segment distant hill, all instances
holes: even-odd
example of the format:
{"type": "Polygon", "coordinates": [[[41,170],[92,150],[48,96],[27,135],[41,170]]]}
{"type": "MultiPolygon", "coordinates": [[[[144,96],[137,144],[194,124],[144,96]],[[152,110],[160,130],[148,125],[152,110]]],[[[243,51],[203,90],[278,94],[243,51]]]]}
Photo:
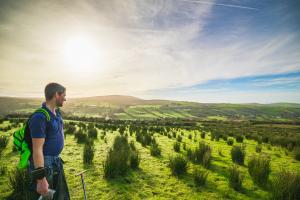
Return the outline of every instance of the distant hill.
{"type": "MultiPolygon", "coordinates": [[[[61,109],[65,114],[77,116],[97,117],[106,117],[120,119],[143,119],[166,118],[179,118],[202,119],[214,119],[218,120],[235,119],[241,120],[245,119],[262,120],[300,120],[300,104],[290,103],[260,104],[255,103],[251,104],[207,103],[202,103],[182,101],[160,100],[159,99],[147,100],[142,99],[131,96],[115,95],[109,95],[105,96],[99,96],[79,98],[68,98],[64,105],[61,109]]],[[[35,109],[41,106],[44,99],[40,98],[0,97],[0,116],[4,116],[8,114],[18,114],[30,113],[35,109]]]]}

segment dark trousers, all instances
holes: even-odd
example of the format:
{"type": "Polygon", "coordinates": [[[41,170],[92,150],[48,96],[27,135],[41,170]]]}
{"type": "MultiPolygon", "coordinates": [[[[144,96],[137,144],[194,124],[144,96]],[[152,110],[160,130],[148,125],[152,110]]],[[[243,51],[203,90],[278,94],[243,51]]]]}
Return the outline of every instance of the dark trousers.
{"type": "MultiPolygon", "coordinates": [[[[66,180],[63,167],[63,161],[60,157],[52,156],[44,156],[44,165],[45,167],[49,167],[51,172],[49,176],[46,177],[47,180],[49,185],[49,188],[54,190],[57,192],[55,192],[53,200],[69,200],[70,198],[69,191],[66,180]]],[[[36,192],[36,189],[37,185],[36,181],[31,181],[30,186],[29,184],[29,189],[31,192],[34,200],[39,199],[37,198],[41,195],[36,192]]],[[[29,174],[34,168],[33,162],[31,159],[30,164],[28,170],[29,174]]]]}

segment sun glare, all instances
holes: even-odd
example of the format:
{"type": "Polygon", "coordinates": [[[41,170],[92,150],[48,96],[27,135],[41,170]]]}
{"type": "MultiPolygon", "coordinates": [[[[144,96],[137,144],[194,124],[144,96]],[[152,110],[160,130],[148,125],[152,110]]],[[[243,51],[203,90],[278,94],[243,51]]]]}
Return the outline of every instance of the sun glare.
{"type": "Polygon", "coordinates": [[[98,64],[99,66],[99,51],[94,43],[91,38],[80,36],[76,36],[78,37],[73,37],[68,39],[65,44],[63,52],[65,62],[73,69],[71,70],[80,71],[86,70],[97,67],[98,64]]]}

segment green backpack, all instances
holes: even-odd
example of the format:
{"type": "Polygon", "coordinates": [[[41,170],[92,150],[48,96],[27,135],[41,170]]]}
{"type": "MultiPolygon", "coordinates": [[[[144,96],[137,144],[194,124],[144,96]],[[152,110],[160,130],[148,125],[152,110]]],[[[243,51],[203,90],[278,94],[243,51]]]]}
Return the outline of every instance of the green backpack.
{"type": "Polygon", "coordinates": [[[40,109],[35,110],[26,121],[26,123],[19,129],[13,133],[13,138],[14,136],[13,142],[15,147],[19,153],[20,155],[20,160],[18,166],[18,168],[23,169],[28,167],[29,161],[31,155],[32,149],[32,144],[29,126],[30,118],[31,120],[32,115],[39,112],[44,114],[46,117],[47,122],[49,122],[51,118],[47,110],[43,108],[38,108],[40,109]]]}

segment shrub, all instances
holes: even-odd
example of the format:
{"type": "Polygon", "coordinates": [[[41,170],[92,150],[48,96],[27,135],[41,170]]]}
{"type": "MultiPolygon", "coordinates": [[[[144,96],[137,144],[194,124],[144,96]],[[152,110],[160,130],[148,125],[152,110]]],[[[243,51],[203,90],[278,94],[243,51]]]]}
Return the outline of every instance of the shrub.
{"type": "Polygon", "coordinates": [[[183,149],[186,150],[186,143],[184,141],[183,145],[183,149]]]}
{"type": "Polygon", "coordinates": [[[89,129],[88,132],[88,137],[94,139],[98,138],[97,137],[97,129],[95,128],[91,128],[93,129],[89,129]]]}
{"type": "Polygon", "coordinates": [[[231,146],[233,145],[234,141],[232,138],[228,138],[227,140],[227,144],[231,146]]]}
{"type": "Polygon", "coordinates": [[[209,172],[205,170],[201,170],[197,168],[194,168],[193,174],[194,180],[194,182],[196,186],[202,186],[206,184],[208,173],[209,172]]]}
{"type": "Polygon", "coordinates": [[[227,135],[224,134],[222,137],[224,141],[227,141],[228,138],[227,135]]]}
{"type": "Polygon", "coordinates": [[[140,162],[140,156],[138,151],[137,150],[135,151],[131,151],[130,158],[130,167],[133,169],[138,169],[140,162]]]}
{"type": "Polygon", "coordinates": [[[243,165],[244,163],[245,155],[246,153],[243,147],[241,146],[233,146],[231,150],[231,157],[233,162],[239,164],[239,165],[243,165]]]}
{"type": "Polygon", "coordinates": [[[75,133],[75,138],[77,139],[77,143],[85,143],[86,142],[88,138],[86,134],[80,129],[80,130],[75,133]]]}
{"type": "Polygon", "coordinates": [[[7,198],[10,199],[22,199],[27,200],[32,199],[36,196],[33,193],[28,190],[28,186],[30,182],[29,172],[28,174],[27,170],[21,169],[20,169],[16,168],[16,169],[9,173],[9,184],[12,190],[13,190],[12,194],[7,198]]]}
{"type": "Polygon", "coordinates": [[[160,156],[161,154],[161,150],[158,145],[157,143],[152,143],[150,147],[150,154],[153,156],[160,156]]]}
{"type": "Polygon", "coordinates": [[[238,143],[242,143],[244,139],[244,137],[240,135],[237,135],[236,138],[236,142],[238,143]]]}
{"type": "Polygon", "coordinates": [[[201,138],[204,139],[205,139],[205,132],[201,132],[201,138]]]}
{"type": "Polygon", "coordinates": [[[294,147],[294,158],[299,161],[300,161],[300,147],[296,147],[295,149],[294,147]]]}
{"type": "Polygon", "coordinates": [[[104,177],[107,178],[113,178],[118,176],[122,176],[126,175],[130,168],[136,169],[138,166],[140,159],[139,160],[139,155],[137,151],[133,151],[128,142],[128,141],[127,137],[123,136],[117,136],[114,141],[112,148],[110,148],[105,161],[103,164],[104,172],[104,177]]]}
{"type": "Polygon", "coordinates": [[[192,156],[193,160],[192,160],[193,162],[202,164],[204,167],[209,168],[211,160],[211,149],[209,145],[204,142],[200,142],[199,145],[199,147],[195,149],[192,156]]]}
{"type": "Polygon", "coordinates": [[[241,174],[241,173],[236,165],[233,165],[233,166],[229,168],[229,184],[234,190],[239,191],[242,189],[242,184],[243,178],[241,174]]]}
{"type": "Polygon", "coordinates": [[[1,153],[6,147],[8,143],[9,139],[7,136],[0,136],[0,155],[1,153]]]}
{"type": "Polygon", "coordinates": [[[187,169],[187,161],[180,155],[176,155],[178,156],[172,157],[169,159],[169,166],[173,175],[179,176],[180,175],[186,173],[187,169]]]}
{"type": "Polygon", "coordinates": [[[260,186],[265,186],[268,180],[270,172],[270,159],[265,157],[259,156],[261,157],[251,157],[248,163],[248,169],[249,173],[252,178],[253,182],[259,185],[260,186]]]}
{"type": "Polygon", "coordinates": [[[93,162],[95,147],[94,149],[94,144],[92,140],[88,140],[88,141],[89,142],[85,143],[83,151],[83,158],[84,164],[91,164],[93,162]]]}
{"type": "Polygon", "coordinates": [[[256,145],[256,152],[259,153],[262,151],[262,146],[260,145],[256,145]]]}
{"type": "Polygon", "coordinates": [[[188,136],[188,140],[189,138],[191,141],[192,137],[192,134],[189,134],[188,136]]]}
{"type": "Polygon", "coordinates": [[[289,172],[284,170],[280,172],[279,173],[272,182],[271,185],[271,199],[276,200],[285,200],[285,199],[289,200],[296,199],[300,199],[300,172],[297,173],[293,172],[289,172]]]}
{"type": "Polygon", "coordinates": [[[7,166],[0,166],[0,176],[2,176],[6,174],[7,170],[7,166]]]}
{"type": "Polygon", "coordinates": [[[179,142],[175,142],[173,146],[174,151],[176,152],[180,152],[180,143],[179,142]]]}
{"type": "Polygon", "coordinates": [[[177,141],[180,142],[182,141],[182,136],[180,135],[177,136],[177,141]]]}

